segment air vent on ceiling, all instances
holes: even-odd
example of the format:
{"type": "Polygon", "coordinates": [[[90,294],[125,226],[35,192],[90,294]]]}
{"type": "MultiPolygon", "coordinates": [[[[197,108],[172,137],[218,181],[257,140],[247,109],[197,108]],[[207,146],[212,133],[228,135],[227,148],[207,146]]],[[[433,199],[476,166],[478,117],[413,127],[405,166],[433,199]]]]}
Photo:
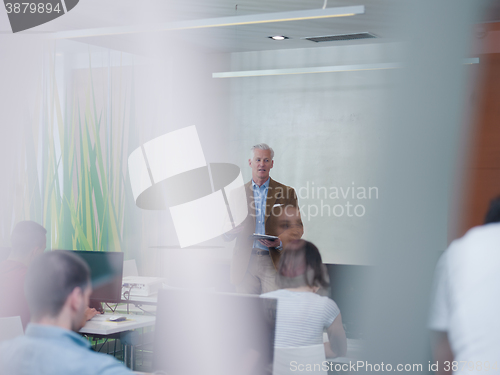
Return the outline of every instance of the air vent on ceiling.
{"type": "Polygon", "coordinates": [[[310,37],[302,38],[308,40],[315,42],[323,42],[338,41],[351,40],[366,39],[375,38],[377,37],[373,34],[368,32],[361,32],[363,33],[341,34],[325,36],[310,37]]]}

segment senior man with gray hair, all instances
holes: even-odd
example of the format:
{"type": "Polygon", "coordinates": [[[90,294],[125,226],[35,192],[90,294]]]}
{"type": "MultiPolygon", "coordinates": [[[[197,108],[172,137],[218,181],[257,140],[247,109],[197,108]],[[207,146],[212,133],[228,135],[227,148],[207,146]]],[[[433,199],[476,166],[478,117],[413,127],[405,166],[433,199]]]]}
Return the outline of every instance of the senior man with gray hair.
{"type": "Polygon", "coordinates": [[[294,189],[270,178],[270,171],[274,165],[274,150],[265,143],[255,145],[251,149],[251,157],[248,162],[252,172],[252,180],[245,184],[245,189],[249,210],[249,214],[242,224],[226,234],[225,239],[236,239],[231,268],[231,281],[239,293],[258,294],[269,292],[278,289],[275,282],[276,274],[276,269],[283,246],[282,234],[289,229],[281,229],[279,225],[279,217],[285,212],[287,207],[298,207],[297,196],[294,189]],[[280,237],[275,240],[255,240],[251,238],[253,233],[270,235],[280,237]]]}

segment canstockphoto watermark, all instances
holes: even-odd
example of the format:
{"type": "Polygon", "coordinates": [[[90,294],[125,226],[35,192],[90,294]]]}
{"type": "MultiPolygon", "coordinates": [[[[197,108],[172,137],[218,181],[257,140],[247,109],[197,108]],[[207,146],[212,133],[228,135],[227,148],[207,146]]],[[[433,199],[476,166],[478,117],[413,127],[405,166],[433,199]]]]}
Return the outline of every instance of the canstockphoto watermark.
{"type": "Polygon", "coordinates": [[[353,181],[350,186],[322,186],[318,185],[313,181],[311,182],[307,181],[305,186],[299,187],[297,190],[297,195],[299,199],[312,199],[337,200],[342,199],[346,200],[348,199],[357,200],[378,199],[379,195],[378,187],[373,187],[357,186],[353,181]]]}
{"type": "Polygon", "coordinates": [[[309,221],[311,218],[328,216],[341,217],[345,216],[350,217],[361,217],[365,216],[366,212],[366,207],[362,204],[358,204],[354,205],[349,201],[345,202],[345,204],[331,204],[322,200],[321,200],[319,204],[309,204],[299,205],[300,210],[302,217],[307,218],[309,221]]]}
{"type": "MultiPolygon", "coordinates": [[[[290,189],[276,188],[267,196],[268,202],[271,201],[275,203],[272,208],[274,216],[278,216],[297,199],[302,218],[309,220],[315,217],[344,217],[364,217],[367,211],[364,203],[368,200],[378,200],[379,196],[379,189],[375,186],[360,186],[352,182],[350,186],[321,186],[309,181],[304,185],[294,190],[290,189]]],[[[250,205],[251,208],[250,215],[257,216],[257,203],[251,200],[250,205]]]]}
{"type": "Polygon", "coordinates": [[[14,0],[4,0],[5,7],[13,33],[21,31],[35,27],[53,20],[64,15],[71,10],[78,4],[79,0],[24,0],[20,1],[14,0]]]}
{"type": "Polygon", "coordinates": [[[363,217],[366,213],[366,207],[364,203],[368,200],[377,200],[379,197],[379,189],[375,186],[360,186],[352,182],[350,186],[319,186],[312,182],[307,182],[306,185],[298,188],[297,193],[299,200],[299,206],[302,216],[308,220],[315,217],[323,217],[327,216],[340,217],[363,217]]]}
{"type": "Polygon", "coordinates": [[[354,372],[422,372],[425,367],[421,364],[393,364],[381,362],[373,364],[366,361],[349,361],[349,363],[337,363],[325,361],[321,363],[311,364],[298,363],[297,361],[290,361],[290,370],[293,372],[318,372],[316,371],[354,372]]]}

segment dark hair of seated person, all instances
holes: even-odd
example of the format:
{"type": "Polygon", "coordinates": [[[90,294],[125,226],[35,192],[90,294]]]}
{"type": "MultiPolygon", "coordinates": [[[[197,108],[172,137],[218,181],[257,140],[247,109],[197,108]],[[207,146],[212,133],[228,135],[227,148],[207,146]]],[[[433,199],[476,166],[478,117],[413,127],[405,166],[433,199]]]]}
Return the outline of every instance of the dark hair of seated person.
{"type": "Polygon", "coordinates": [[[46,316],[55,317],[59,315],[66,300],[72,291],[78,287],[84,290],[90,285],[90,273],[88,265],[78,256],[68,251],[52,251],[38,256],[29,266],[25,283],[25,289],[27,301],[33,318],[38,320],[46,316]]]}
{"type": "Polygon", "coordinates": [[[21,257],[29,256],[34,249],[37,248],[45,249],[46,245],[46,234],[47,232],[45,228],[39,224],[33,221],[22,221],[17,223],[13,230],[11,237],[12,251],[15,256],[21,257]]]}
{"type": "Polygon", "coordinates": [[[328,287],[329,284],[326,275],[326,269],[322,262],[321,254],[316,246],[311,242],[303,240],[295,240],[287,245],[281,254],[278,268],[277,283],[282,288],[294,288],[303,286],[314,287],[328,287]]]}
{"type": "Polygon", "coordinates": [[[485,217],[485,224],[494,223],[500,222],[500,196],[497,196],[497,197],[491,200],[489,206],[487,213],[485,217]]]}

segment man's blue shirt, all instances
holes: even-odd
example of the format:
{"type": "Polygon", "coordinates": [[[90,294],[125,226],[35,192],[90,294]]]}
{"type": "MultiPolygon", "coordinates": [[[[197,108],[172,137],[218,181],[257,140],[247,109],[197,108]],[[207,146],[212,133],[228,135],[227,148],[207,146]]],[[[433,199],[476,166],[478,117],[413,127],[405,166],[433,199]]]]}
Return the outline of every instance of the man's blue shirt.
{"type": "MultiPolygon", "coordinates": [[[[270,181],[269,177],[268,180],[263,184],[259,187],[252,179],[252,185],[254,200],[256,217],[256,221],[255,234],[265,234],[265,218],[267,195],[270,181]]],[[[253,248],[258,248],[264,250],[268,250],[268,248],[260,243],[258,240],[254,240],[253,248]]]]}
{"type": "Polygon", "coordinates": [[[27,327],[25,335],[0,344],[0,374],[19,375],[96,375],[129,375],[133,373],[112,356],[92,351],[90,343],[75,332],[54,326],[34,324],[30,323],[27,327]]]}

